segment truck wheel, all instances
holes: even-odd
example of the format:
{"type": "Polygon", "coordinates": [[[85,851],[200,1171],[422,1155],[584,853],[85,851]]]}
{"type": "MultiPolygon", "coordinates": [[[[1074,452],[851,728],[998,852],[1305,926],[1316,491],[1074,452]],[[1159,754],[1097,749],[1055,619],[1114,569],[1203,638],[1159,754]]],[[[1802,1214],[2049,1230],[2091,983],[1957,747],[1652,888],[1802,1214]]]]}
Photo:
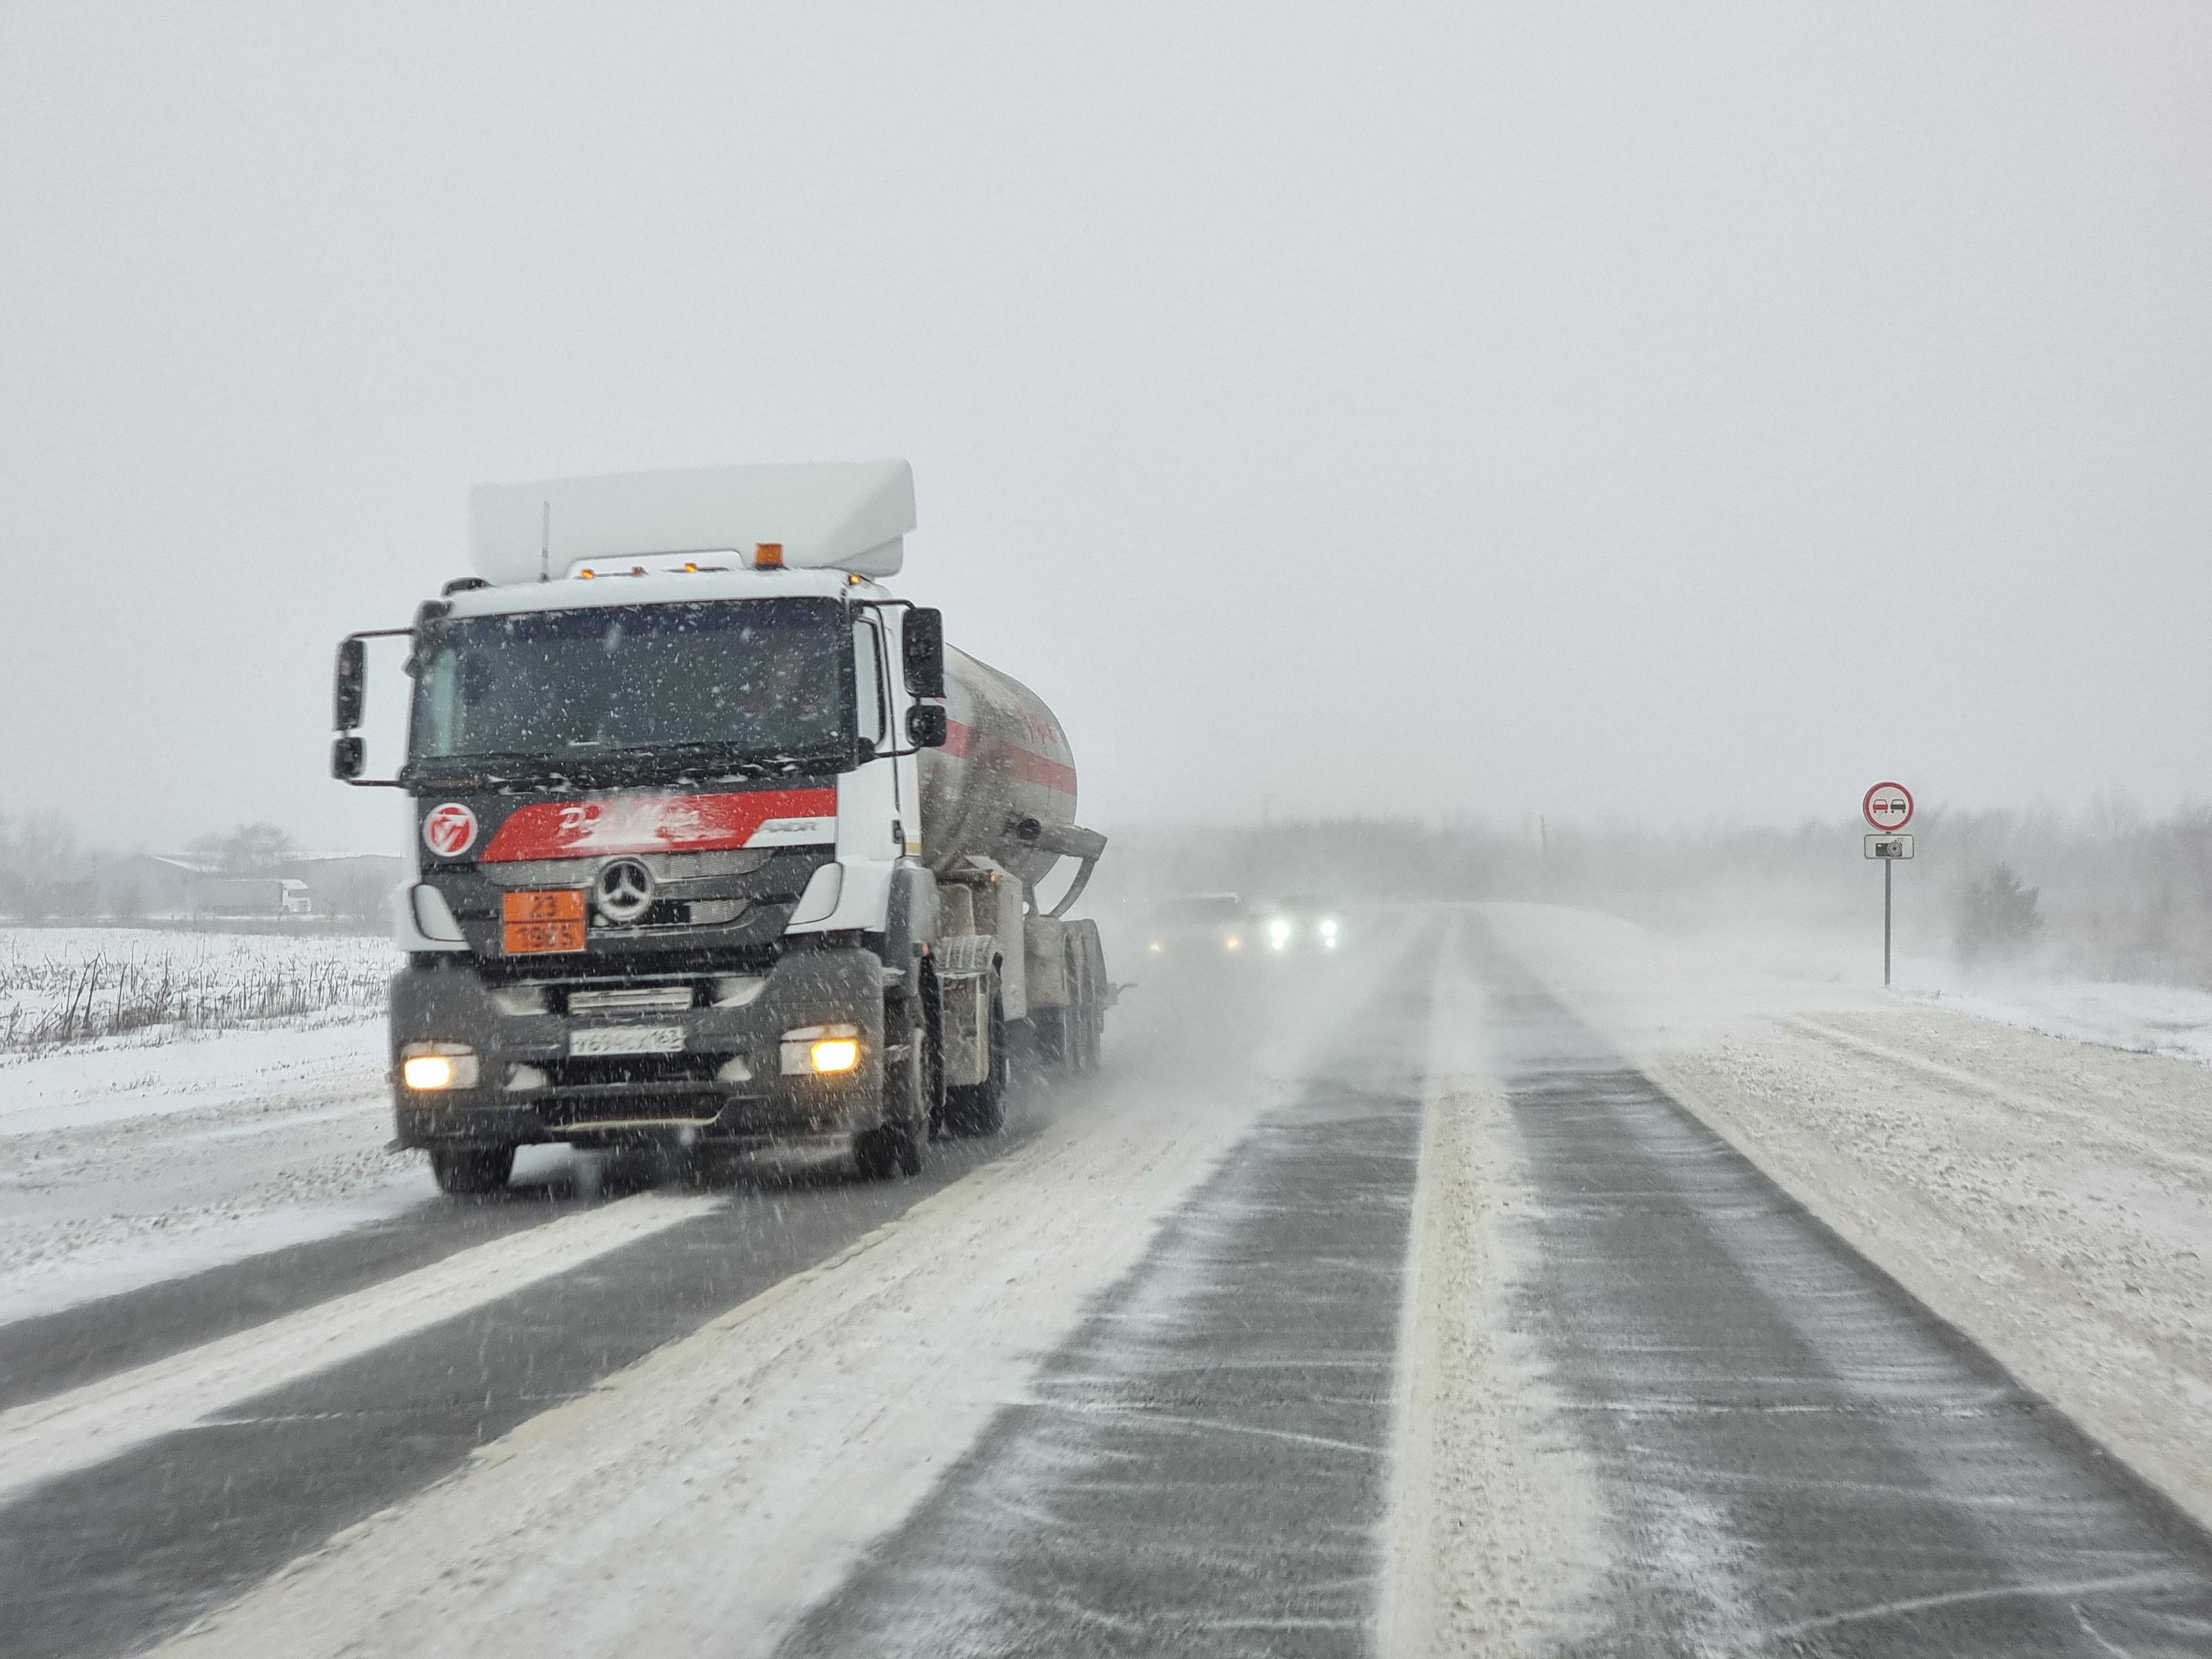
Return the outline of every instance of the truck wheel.
{"type": "Polygon", "coordinates": [[[889,1180],[896,1174],[916,1175],[921,1167],[920,1152],[910,1133],[902,1127],[887,1125],[855,1134],[852,1146],[855,1167],[861,1178],[872,1181],[889,1180]]]}
{"type": "Polygon", "coordinates": [[[483,1195],[503,1190],[508,1183],[517,1149],[514,1146],[489,1147],[433,1148],[430,1153],[433,1176],[441,1192],[453,1195],[483,1195]]]}
{"type": "Polygon", "coordinates": [[[935,1100],[942,1090],[941,1055],[933,1024],[902,994],[886,999],[884,1030],[889,1033],[904,1033],[905,1058],[886,1066],[884,1091],[884,1124],[855,1137],[854,1152],[859,1171],[869,1179],[887,1179],[894,1173],[917,1176],[923,1167],[935,1100]]]}
{"type": "Polygon", "coordinates": [[[988,1136],[996,1134],[1003,1127],[1008,1069],[1008,1034],[1000,1001],[994,989],[992,1000],[989,1044],[989,1068],[986,1079],[981,1084],[957,1085],[946,1089],[945,1122],[957,1136],[988,1136]]]}

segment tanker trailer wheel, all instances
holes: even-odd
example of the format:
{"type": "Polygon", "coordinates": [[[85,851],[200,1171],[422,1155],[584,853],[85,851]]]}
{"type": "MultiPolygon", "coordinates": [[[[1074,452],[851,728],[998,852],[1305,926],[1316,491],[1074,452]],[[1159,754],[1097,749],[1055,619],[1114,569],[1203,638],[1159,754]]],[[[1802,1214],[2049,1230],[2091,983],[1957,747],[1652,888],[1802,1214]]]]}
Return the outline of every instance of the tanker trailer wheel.
{"type": "Polygon", "coordinates": [[[430,1153],[432,1172],[439,1191],[450,1195],[484,1195],[503,1190],[508,1183],[517,1149],[512,1145],[489,1147],[473,1146],[432,1148],[430,1153]]]}
{"type": "Polygon", "coordinates": [[[936,1021],[929,1017],[927,993],[921,1007],[903,994],[886,997],[884,1029],[887,1034],[902,1034],[904,1055],[886,1066],[884,1090],[884,1124],[854,1137],[854,1153],[859,1173],[869,1179],[888,1179],[895,1173],[913,1176],[921,1172],[936,1106],[944,1091],[941,1048],[936,1021]]]}
{"type": "Polygon", "coordinates": [[[1046,1068],[1064,1077],[1074,1077],[1086,1069],[1083,1043],[1085,981],[1079,955],[1071,937],[1063,952],[1063,982],[1071,993],[1064,1005],[1055,1007],[1032,1007],[1029,1018],[1036,1058],[1046,1068]]]}
{"type": "Polygon", "coordinates": [[[1036,1058],[1042,1066],[1054,1072],[1071,1074],[1079,1068],[1070,1022],[1071,1008],[1033,1008],[1030,1018],[1036,1058]]]}
{"type": "Polygon", "coordinates": [[[991,1002],[988,1073],[982,1083],[947,1087],[944,1121],[954,1134],[964,1136],[995,1135],[1003,1127],[1009,1065],[1008,1033],[994,975],[991,1002]]]}

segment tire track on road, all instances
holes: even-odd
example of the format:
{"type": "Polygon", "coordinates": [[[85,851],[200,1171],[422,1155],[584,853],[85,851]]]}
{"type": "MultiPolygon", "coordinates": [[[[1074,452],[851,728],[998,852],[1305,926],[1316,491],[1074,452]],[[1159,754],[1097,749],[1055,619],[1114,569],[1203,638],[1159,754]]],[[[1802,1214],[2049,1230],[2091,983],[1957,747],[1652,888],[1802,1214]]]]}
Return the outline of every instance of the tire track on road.
{"type": "Polygon", "coordinates": [[[1335,1656],[1365,1653],[1372,1638],[1391,1460],[1402,1290],[1424,1103],[1422,1085],[1437,932],[1432,926],[1400,957],[1380,996],[1364,1000],[1288,1105],[1266,1117],[1170,1222],[1141,1263],[1045,1364],[1028,1401],[1006,1407],[936,1491],[778,1650],[781,1656],[1077,1654],[1335,1656]]]}
{"type": "Polygon", "coordinates": [[[149,1441],[184,1431],[199,1420],[408,1338],[687,1222],[720,1201],[714,1199],[641,1197],[564,1217],[538,1228],[462,1249],[424,1267],[66,1393],[0,1412],[0,1503],[19,1497],[27,1487],[123,1456],[149,1441]]]}
{"type": "MultiPolygon", "coordinates": [[[[757,1201],[680,1200],[674,1224],[586,1260],[554,1264],[551,1274],[520,1289],[509,1285],[459,1316],[365,1344],[367,1351],[307,1376],[250,1390],[250,1332],[242,1334],[240,1384],[200,1419],[113,1457],[31,1486],[0,1511],[0,1654],[6,1659],[74,1659],[137,1649],[241,1590],[338,1530],[431,1483],[482,1445],[795,1273],[811,1267],[1034,1131],[1018,1130],[998,1141],[941,1146],[922,1178],[884,1185],[830,1184],[805,1194],[761,1194],[757,1201]]],[[[643,1198],[572,1215],[477,1249],[527,1245],[556,1230],[661,1200],[643,1198]]],[[[29,1438],[30,1456],[51,1455],[29,1438]]]]}
{"type": "Polygon", "coordinates": [[[447,1255],[574,1213],[580,1206],[544,1188],[516,1188],[496,1200],[457,1204],[430,1198],[400,1217],[43,1314],[0,1324],[0,1411],[76,1389],[428,1266],[447,1255]]]}

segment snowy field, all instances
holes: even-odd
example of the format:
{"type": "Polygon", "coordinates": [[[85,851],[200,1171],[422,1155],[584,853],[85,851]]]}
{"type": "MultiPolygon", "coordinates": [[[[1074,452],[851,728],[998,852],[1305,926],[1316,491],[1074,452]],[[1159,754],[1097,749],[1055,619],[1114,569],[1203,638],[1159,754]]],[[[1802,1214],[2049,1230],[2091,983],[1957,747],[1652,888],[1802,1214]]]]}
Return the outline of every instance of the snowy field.
{"type": "Polygon", "coordinates": [[[397,961],[386,940],[345,936],[248,936],[144,930],[0,928],[0,1318],[21,1317],[356,1225],[422,1199],[426,1181],[417,1160],[391,1154],[380,1024],[385,988],[397,961]]]}
{"type": "Polygon", "coordinates": [[[2204,1053],[2195,994],[2148,988],[2031,985],[1959,994],[1916,971],[1895,995],[1879,990],[1878,937],[1872,984],[1832,970],[1820,947],[1758,949],[1746,941],[1666,939],[1595,912],[1500,905],[1489,911],[1500,940],[1557,995],[1856,1247],[2198,1516],[2212,1517],[2212,1066],[2176,1054],[2204,1053]]]}
{"type": "Polygon", "coordinates": [[[181,1034],[321,1018],[354,1018],[380,1012],[398,957],[383,936],[246,933],[125,928],[0,928],[0,1054],[40,1049],[101,1038],[130,1037],[141,1046],[168,1041],[181,1034]]]}

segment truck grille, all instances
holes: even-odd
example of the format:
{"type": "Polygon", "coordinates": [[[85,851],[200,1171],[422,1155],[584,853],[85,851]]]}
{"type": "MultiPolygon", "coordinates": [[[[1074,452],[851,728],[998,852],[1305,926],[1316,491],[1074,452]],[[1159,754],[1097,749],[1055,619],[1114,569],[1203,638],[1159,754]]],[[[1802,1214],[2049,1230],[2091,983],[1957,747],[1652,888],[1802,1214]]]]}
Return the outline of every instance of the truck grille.
{"type": "Polygon", "coordinates": [[[713,1054],[654,1054],[569,1057],[544,1064],[551,1090],[565,1092],[594,1090],[711,1089],[716,1072],[730,1056],[713,1054]]]}
{"type": "Polygon", "coordinates": [[[549,1086],[537,1107],[550,1127],[573,1127],[599,1123],[710,1123],[720,1115],[727,1097],[714,1076],[728,1055],[683,1054],[642,1055],[573,1057],[545,1064],[549,1086]]]}

